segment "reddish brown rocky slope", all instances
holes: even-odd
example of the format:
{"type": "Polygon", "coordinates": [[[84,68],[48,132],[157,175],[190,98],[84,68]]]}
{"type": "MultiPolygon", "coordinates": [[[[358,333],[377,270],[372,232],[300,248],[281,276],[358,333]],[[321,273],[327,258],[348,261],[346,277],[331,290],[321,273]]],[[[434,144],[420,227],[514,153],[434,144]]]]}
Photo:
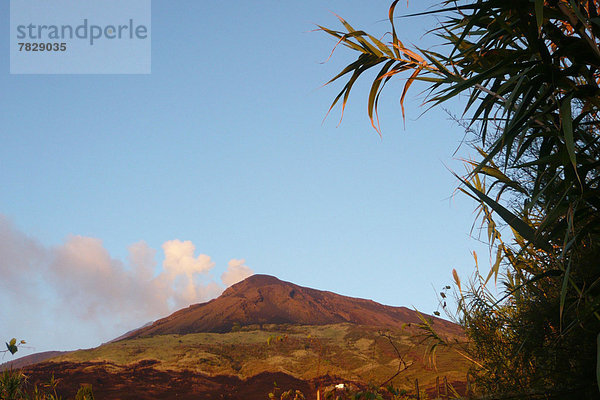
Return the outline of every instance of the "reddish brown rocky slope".
{"type": "MultiPolygon", "coordinates": [[[[323,325],[341,323],[398,328],[407,323],[420,323],[417,312],[404,307],[385,306],[370,300],[347,297],[330,292],[303,287],[266,275],[254,275],[230,287],[219,297],[206,303],[196,304],[180,310],[165,318],[158,320],[151,325],[133,332],[127,338],[168,334],[184,334],[204,332],[230,332],[235,323],[241,326],[267,324],[323,325]]],[[[453,335],[461,335],[461,329],[457,325],[439,318],[426,316],[433,319],[437,332],[453,335]]]]}

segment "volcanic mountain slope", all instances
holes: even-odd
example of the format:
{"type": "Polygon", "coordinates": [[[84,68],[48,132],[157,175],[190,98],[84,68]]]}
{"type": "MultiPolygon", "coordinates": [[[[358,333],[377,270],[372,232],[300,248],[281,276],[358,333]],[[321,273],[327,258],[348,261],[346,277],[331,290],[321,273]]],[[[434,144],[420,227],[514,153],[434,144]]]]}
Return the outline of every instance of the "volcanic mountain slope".
{"type": "MultiPolygon", "coordinates": [[[[345,323],[367,326],[376,326],[390,328],[401,328],[406,324],[421,322],[416,312],[404,307],[385,306],[370,300],[347,297],[330,292],[303,287],[266,275],[254,275],[230,287],[218,298],[202,304],[196,304],[157,321],[130,334],[126,339],[169,334],[185,334],[206,332],[221,333],[230,332],[234,326],[244,326],[268,324],[315,325],[325,325],[345,323]]],[[[437,331],[447,336],[460,336],[462,332],[458,326],[442,319],[426,316],[432,320],[437,331]]]]}
{"type": "MultiPolygon", "coordinates": [[[[75,351],[25,369],[32,383],[42,383],[55,373],[58,380],[74,383],[64,388],[64,395],[75,391],[80,383],[92,384],[99,398],[140,399],[180,398],[251,399],[265,399],[273,388],[272,381],[302,389],[309,398],[315,398],[317,389],[323,385],[342,382],[364,385],[386,383],[407,391],[414,389],[417,379],[421,388],[432,389],[442,377],[457,388],[464,383],[468,366],[464,358],[450,348],[439,348],[436,369],[423,357],[428,346],[416,325],[422,323],[417,313],[406,308],[385,306],[369,300],[357,299],[303,287],[265,275],[255,275],[229,288],[217,299],[180,310],[165,318],[93,349],[75,351]],[[247,395],[251,386],[257,395],[247,395]]],[[[463,341],[464,336],[459,326],[438,318],[425,316],[431,320],[437,333],[451,342],[463,341]]]]}
{"type": "Polygon", "coordinates": [[[69,353],[62,351],[47,351],[33,354],[26,356],[0,364],[0,371],[3,371],[7,369],[19,369],[31,365],[37,364],[45,361],[49,359],[63,355],[69,353]]]}

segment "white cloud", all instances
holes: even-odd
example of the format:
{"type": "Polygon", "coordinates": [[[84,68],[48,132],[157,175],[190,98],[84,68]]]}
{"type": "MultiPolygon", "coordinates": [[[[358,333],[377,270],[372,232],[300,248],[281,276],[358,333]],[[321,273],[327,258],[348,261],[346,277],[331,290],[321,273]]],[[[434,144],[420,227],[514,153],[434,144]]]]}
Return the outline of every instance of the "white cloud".
{"type": "Polygon", "coordinates": [[[222,274],[221,279],[224,284],[228,287],[245,279],[250,276],[254,274],[254,273],[249,267],[245,265],[245,260],[238,260],[234,259],[229,261],[227,270],[222,274]]]}
{"type": "MultiPolygon", "coordinates": [[[[85,340],[78,342],[72,338],[86,335],[97,340],[108,340],[132,329],[194,303],[207,301],[221,294],[224,288],[209,275],[216,265],[207,254],[196,255],[196,248],[191,241],[171,240],[163,243],[164,258],[162,269],[157,271],[156,251],[142,241],[129,245],[129,256],[125,262],[112,257],[100,239],[81,236],[69,236],[62,245],[49,248],[15,228],[5,217],[0,214],[0,331],[0,338],[21,335],[31,343],[43,341],[47,337],[69,338],[69,346],[62,344],[53,348],[59,349],[71,346],[98,345],[85,340]],[[78,327],[75,335],[72,326],[78,327]]],[[[242,261],[233,259],[221,278],[227,287],[253,273],[242,261]]]]}
{"type": "Polygon", "coordinates": [[[146,280],[152,279],[156,265],[156,251],[148,246],[146,242],[140,241],[129,246],[129,263],[133,269],[137,279],[146,280]]]}
{"type": "Polygon", "coordinates": [[[202,254],[196,257],[194,255],[195,251],[195,247],[191,241],[169,240],[162,245],[165,255],[165,259],[163,263],[163,267],[165,272],[170,275],[175,276],[182,274],[190,278],[197,273],[205,273],[211,270],[214,266],[214,264],[209,256],[202,254]]]}
{"type": "Polygon", "coordinates": [[[138,263],[132,268],[128,268],[120,261],[112,258],[99,239],[79,236],[74,236],[67,239],[65,244],[54,249],[54,258],[46,272],[47,280],[56,291],[64,306],[70,308],[78,317],[91,320],[112,318],[114,322],[122,323],[130,319],[139,321],[170,312],[167,302],[169,282],[154,278],[150,272],[153,260],[149,257],[150,252],[145,243],[138,243],[130,248],[130,259],[138,263]]]}

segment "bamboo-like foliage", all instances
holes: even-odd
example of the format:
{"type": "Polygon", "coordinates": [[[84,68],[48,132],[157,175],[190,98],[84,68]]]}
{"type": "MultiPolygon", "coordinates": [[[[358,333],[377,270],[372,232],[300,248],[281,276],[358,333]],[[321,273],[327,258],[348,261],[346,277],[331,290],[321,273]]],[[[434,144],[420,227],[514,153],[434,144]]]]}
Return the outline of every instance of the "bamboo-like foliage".
{"type": "Polygon", "coordinates": [[[405,77],[404,87],[399,96],[403,115],[406,92],[416,79],[429,84],[428,102],[433,107],[461,94],[466,94],[464,117],[470,128],[476,130],[480,160],[467,162],[471,169],[461,180],[460,190],[476,199],[496,259],[489,272],[477,277],[469,287],[460,288],[459,313],[473,343],[473,353],[480,361],[474,372],[481,387],[490,392],[548,393],[563,396],[566,391],[575,391],[584,397],[597,398],[600,367],[596,373],[597,339],[600,329],[600,134],[598,113],[600,106],[600,0],[493,0],[445,1],[429,14],[437,14],[442,22],[432,33],[446,46],[436,51],[406,47],[398,37],[394,26],[396,1],[390,7],[391,42],[382,42],[363,31],[357,30],[340,18],[345,31],[320,28],[360,55],[330,81],[347,79],[345,85],[333,102],[332,107],[341,101],[343,110],[355,82],[368,70],[377,69],[368,97],[368,114],[375,129],[379,130],[377,110],[380,93],[391,78],[405,77]],[[502,299],[494,299],[485,288],[489,280],[501,274],[506,291],[502,299]],[[508,243],[503,242],[498,218],[511,228],[513,239],[508,243]]]}

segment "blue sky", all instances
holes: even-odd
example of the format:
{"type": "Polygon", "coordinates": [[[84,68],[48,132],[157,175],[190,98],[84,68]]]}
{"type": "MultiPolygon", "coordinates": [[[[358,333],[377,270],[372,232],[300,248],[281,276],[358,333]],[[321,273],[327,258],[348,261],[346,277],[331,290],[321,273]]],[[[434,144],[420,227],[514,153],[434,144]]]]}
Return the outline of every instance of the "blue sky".
{"type": "MultiPolygon", "coordinates": [[[[175,2],[152,1],[152,73],[148,75],[9,75],[9,4],[0,2],[0,23],[5,40],[0,41],[2,59],[0,110],[0,234],[0,251],[14,252],[0,258],[1,282],[0,336],[26,338],[34,351],[95,346],[158,316],[131,311],[132,307],[102,309],[101,293],[130,301],[133,291],[159,295],[160,286],[136,286],[129,246],[142,242],[154,276],[168,276],[165,243],[189,256],[185,241],[193,242],[193,278],[199,301],[215,295],[228,283],[221,277],[230,263],[306,286],[394,305],[414,306],[429,313],[437,308],[436,289],[451,282],[452,267],[466,277],[473,271],[472,249],[478,251],[484,269],[486,247],[469,238],[475,204],[463,195],[452,196],[457,183],[447,168],[463,172],[455,157],[470,155],[467,147],[452,156],[464,134],[441,108],[425,113],[418,87],[407,98],[407,120],[404,128],[398,101],[402,81],[391,84],[380,102],[382,138],[371,127],[366,114],[366,82],[358,85],[339,126],[340,109],[335,109],[323,123],[323,117],[341,85],[321,86],[354,56],[341,47],[330,61],[324,63],[336,41],[315,30],[315,24],[339,27],[334,11],[356,26],[381,34],[387,31],[388,2],[328,1],[285,2],[281,1],[230,2],[180,0],[175,2]],[[88,251],[102,259],[108,271],[107,283],[92,283],[85,268],[94,268],[95,257],[80,257],[78,251],[88,251]],[[121,277],[120,290],[106,291],[112,277],[121,277]]],[[[435,22],[432,18],[402,20],[399,36],[424,46],[421,37],[435,22]]],[[[418,12],[434,2],[413,2],[407,11],[418,12]]],[[[172,292],[167,304],[172,308],[183,303],[172,292]]],[[[449,109],[460,114],[460,104],[448,104],[449,109]]],[[[172,278],[173,289],[181,283],[179,278],[172,278]]]]}

